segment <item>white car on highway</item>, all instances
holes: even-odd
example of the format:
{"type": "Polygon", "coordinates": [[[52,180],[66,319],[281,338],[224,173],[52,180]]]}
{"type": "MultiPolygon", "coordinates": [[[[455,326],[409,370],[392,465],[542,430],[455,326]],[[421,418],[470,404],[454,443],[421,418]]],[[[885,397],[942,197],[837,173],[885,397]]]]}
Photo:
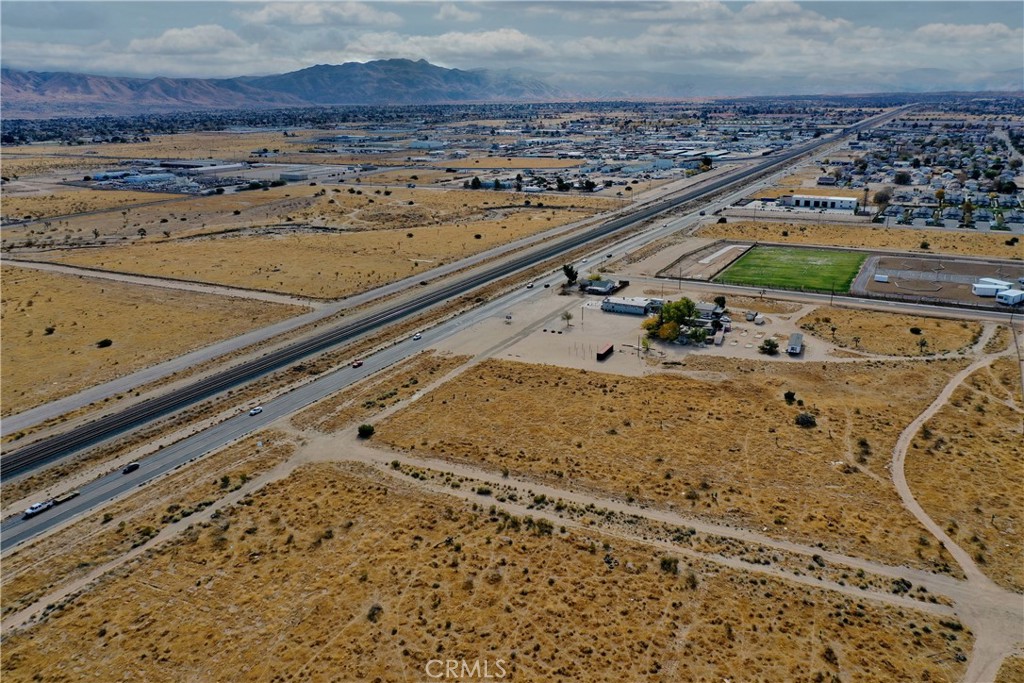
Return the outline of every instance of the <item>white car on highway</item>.
{"type": "Polygon", "coordinates": [[[46,501],[33,504],[26,509],[23,514],[23,518],[30,518],[54,506],[54,500],[48,500],[46,501]]]}
{"type": "Polygon", "coordinates": [[[258,406],[253,408],[249,411],[249,416],[254,416],[259,414],[263,412],[263,408],[262,406],[258,406]]]}

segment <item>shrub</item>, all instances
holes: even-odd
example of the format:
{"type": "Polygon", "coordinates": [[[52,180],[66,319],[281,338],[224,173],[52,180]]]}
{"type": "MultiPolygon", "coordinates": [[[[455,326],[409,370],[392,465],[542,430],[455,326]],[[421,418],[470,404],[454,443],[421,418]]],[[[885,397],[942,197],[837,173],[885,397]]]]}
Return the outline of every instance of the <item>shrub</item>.
{"type": "Polygon", "coordinates": [[[357,429],[358,437],[362,439],[366,439],[371,437],[374,434],[375,430],[374,426],[369,424],[361,424],[357,429]]]}
{"type": "Polygon", "coordinates": [[[920,335],[922,332],[921,328],[917,327],[911,327],[909,330],[911,334],[918,335],[920,335]]]}
{"type": "Polygon", "coordinates": [[[813,414],[806,413],[800,413],[795,419],[795,423],[799,426],[806,428],[811,428],[816,426],[816,420],[813,414]]]}
{"type": "Polygon", "coordinates": [[[930,243],[927,241],[922,241],[920,244],[920,248],[924,250],[928,250],[930,247],[930,243]]]}
{"type": "Polygon", "coordinates": [[[786,391],[784,394],[784,398],[787,404],[792,405],[795,401],[796,396],[794,391],[786,391]]]}
{"type": "Polygon", "coordinates": [[[105,348],[110,347],[113,343],[111,339],[103,339],[96,343],[97,348],[105,348]]]}
{"type": "Polygon", "coordinates": [[[759,345],[758,349],[760,353],[768,355],[776,355],[778,352],[778,342],[771,338],[767,338],[759,345]]]}
{"type": "Polygon", "coordinates": [[[664,573],[678,574],[678,566],[679,562],[678,558],[670,557],[662,557],[660,561],[660,568],[664,573]]]}

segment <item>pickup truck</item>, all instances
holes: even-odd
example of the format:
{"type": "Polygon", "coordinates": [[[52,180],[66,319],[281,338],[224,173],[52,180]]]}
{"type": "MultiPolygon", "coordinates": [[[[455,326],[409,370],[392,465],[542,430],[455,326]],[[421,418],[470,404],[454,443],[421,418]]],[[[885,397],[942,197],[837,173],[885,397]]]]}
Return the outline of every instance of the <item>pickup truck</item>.
{"type": "Polygon", "coordinates": [[[52,500],[45,501],[33,504],[26,509],[23,514],[23,518],[26,519],[33,517],[51,508],[56,503],[52,500]]]}

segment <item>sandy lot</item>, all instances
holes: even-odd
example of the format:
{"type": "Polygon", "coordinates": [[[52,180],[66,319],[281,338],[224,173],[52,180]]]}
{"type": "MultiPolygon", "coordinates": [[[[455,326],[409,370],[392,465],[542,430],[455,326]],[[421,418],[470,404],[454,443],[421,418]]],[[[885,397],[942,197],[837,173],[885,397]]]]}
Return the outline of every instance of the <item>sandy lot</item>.
{"type": "Polygon", "coordinates": [[[862,276],[866,282],[863,289],[872,293],[901,296],[914,300],[921,298],[963,303],[969,306],[994,306],[994,297],[981,297],[972,293],[972,284],[980,277],[993,277],[1013,282],[1024,275],[1024,263],[991,262],[950,258],[929,258],[916,255],[912,257],[877,256],[869,258],[861,272],[872,277],[862,276]],[[888,282],[876,282],[872,275],[879,273],[889,275],[888,282]]]}
{"type": "Polygon", "coordinates": [[[738,680],[755,670],[767,680],[807,680],[842,673],[861,681],[887,681],[896,676],[937,681],[956,681],[964,668],[953,657],[973,640],[967,632],[951,633],[936,617],[707,565],[681,562],[678,574],[660,569],[663,552],[595,534],[563,531],[431,494],[363,467],[321,464],[304,467],[108,578],[73,602],[52,610],[44,623],[6,638],[1,661],[5,679],[100,677],[158,681],[327,679],[420,680],[430,659],[453,657],[504,663],[509,681],[564,677],[574,680],[738,680]]]}
{"type": "Polygon", "coordinates": [[[916,436],[906,459],[907,478],[922,505],[936,522],[943,526],[956,543],[970,552],[982,570],[997,583],[1018,592],[1024,592],[1024,472],[1021,466],[1024,450],[1021,428],[1024,423],[1024,404],[1020,389],[1020,367],[1015,358],[1004,358],[972,375],[953,395],[950,401],[916,436]]]}
{"type": "Polygon", "coordinates": [[[953,320],[831,307],[821,307],[797,321],[801,328],[839,347],[865,351],[873,354],[907,356],[930,354],[942,355],[967,350],[979,339],[982,332],[982,324],[953,320]]]}
{"type": "MultiPolygon", "coordinates": [[[[99,242],[110,244],[110,223],[116,219],[112,246],[47,253],[47,260],[120,272],[167,277],[319,298],[335,298],[362,291],[510,241],[592,216],[607,207],[608,200],[567,196],[535,199],[528,205],[511,193],[479,191],[443,191],[362,185],[344,189],[304,186],[202,198],[181,215],[177,203],[107,214],[99,242]],[[149,226],[147,238],[129,237],[136,225],[149,226]]],[[[92,216],[88,222],[104,222],[104,217],[92,216]]]]}
{"type": "Polygon", "coordinates": [[[5,265],[2,270],[3,290],[0,318],[3,324],[2,402],[4,415],[12,414],[128,373],[206,345],[302,313],[298,307],[196,293],[153,288],[24,269],[5,265]],[[96,345],[105,338],[112,341],[104,349],[96,345]]]}
{"type": "Polygon", "coordinates": [[[785,363],[691,356],[678,370],[639,377],[496,360],[484,362],[381,423],[374,438],[395,447],[527,474],[552,482],[568,482],[658,505],[670,505],[703,516],[861,556],[938,570],[948,569],[949,559],[941,549],[916,545],[923,530],[903,509],[889,481],[880,474],[900,428],[917,415],[961,364],[879,361],[866,364],[785,363]],[[801,409],[817,414],[818,427],[807,431],[792,422],[801,409]],[[785,404],[783,393],[792,390],[805,406],[785,404]]]}
{"type": "Polygon", "coordinates": [[[250,480],[288,458],[294,450],[294,443],[281,433],[267,431],[251,437],[149,486],[30,545],[16,550],[5,557],[2,578],[2,607],[4,616],[30,604],[46,593],[77,581],[95,568],[119,558],[134,548],[145,544],[160,531],[209,507],[250,480]],[[257,441],[265,445],[257,448],[257,441]]]}
{"type": "MultiPolygon", "coordinates": [[[[35,220],[73,214],[119,208],[144,203],[172,199],[181,199],[181,195],[141,192],[117,191],[105,191],[86,189],[72,189],[68,191],[41,196],[3,196],[3,210],[5,215],[22,220],[30,216],[35,220]]],[[[61,226],[59,220],[55,226],[58,230],[61,226]]]]}

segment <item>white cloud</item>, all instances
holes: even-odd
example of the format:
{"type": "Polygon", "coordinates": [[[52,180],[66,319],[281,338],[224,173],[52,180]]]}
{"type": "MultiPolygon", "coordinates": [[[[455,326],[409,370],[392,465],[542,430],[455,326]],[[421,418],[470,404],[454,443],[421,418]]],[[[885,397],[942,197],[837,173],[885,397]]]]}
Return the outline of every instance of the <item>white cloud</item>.
{"type": "Polygon", "coordinates": [[[137,54],[180,55],[200,54],[207,55],[219,53],[228,48],[242,47],[246,44],[236,33],[218,25],[201,25],[182,29],[175,28],[169,29],[156,38],[141,38],[132,40],[125,51],[137,54]]]}
{"type": "Polygon", "coordinates": [[[1013,30],[1004,24],[998,23],[965,25],[936,23],[922,26],[915,31],[914,35],[921,39],[929,41],[934,40],[960,44],[969,43],[981,45],[994,42],[1018,41],[1017,48],[1020,49],[1020,42],[1024,33],[1024,29],[1013,30]]]}
{"type": "Polygon", "coordinates": [[[484,65],[485,60],[535,59],[555,56],[556,52],[549,44],[515,29],[500,29],[491,31],[467,32],[451,32],[434,36],[404,36],[391,32],[363,34],[346,45],[344,53],[350,55],[360,55],[362,59],[375,59],[393,57],[416,59],[422,58],[440,65],[456,65],[466,69],[484,65]]]}
{"type": "Polygon", "coordinates": [[[538,16],[557,16],[559,21],[577,24],[612,25],[635,23],[689,22],[693,23],[716,22],[727,22],[735,15],[726,4],[712,0],[701,0],[690,2],[635,3],[603,3],[587,4],[583,10],[573,2],[532,5],[525,10],[526,14],[538,16]]]}
{"type": "Polygon", "coordinates": [[[482,15],[478,12],[463,9],[453,3],[445,3],[440,8],[434,18],[441,21],[472,22],[479,21],[482,15]]]}
{"type": "Polygon", "coordinates": [[[367,4],[358,2],[288,2],[268,4],[257,10],[250,12],[238,11],[237,16],[248,23],[261,24],[289,24],[297,26],[318,26],[334,24],[369,26],[397,26],[403,23],[402,17],[393,12],[380,10],[367,4]]]}

